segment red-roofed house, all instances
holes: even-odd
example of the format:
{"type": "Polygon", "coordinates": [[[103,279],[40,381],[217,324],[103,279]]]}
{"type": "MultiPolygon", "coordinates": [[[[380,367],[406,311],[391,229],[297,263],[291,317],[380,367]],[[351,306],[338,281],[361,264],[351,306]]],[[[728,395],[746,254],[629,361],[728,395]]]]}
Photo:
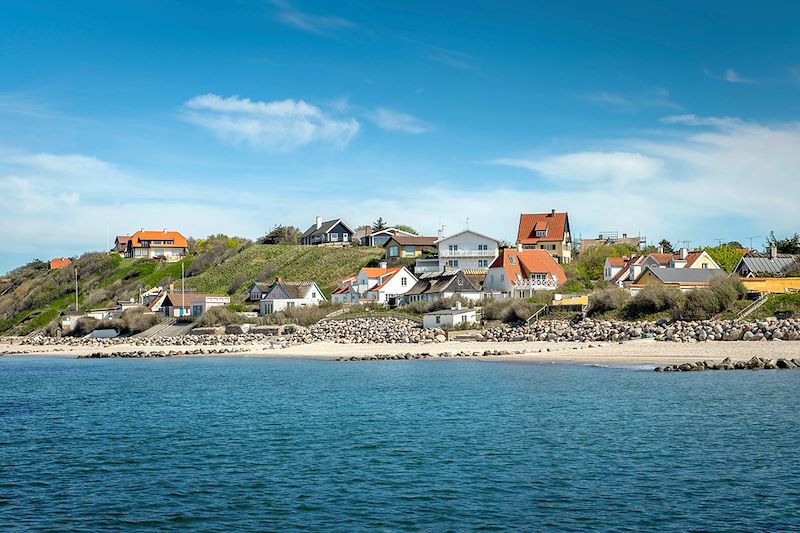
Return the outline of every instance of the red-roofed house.
{"type": "Polygon", "coordinates": [[[542,249],[547,251],[560,263],[567,263],[571,261],[572,253],[572,243],[570,231],[568,213],[564,212],[556,212],[554,208],[550,213],[530,214],[521,214],[518,231],[517,244],[526,249],[542,249]]]}
{"type": "Polygon", "coordinates": [[[64,268],[68,266],[72,263],[72,259],[63,257],[61,258],[57,258],[51,259],[49,265],[51,270],[64,268]]]}
{"type": "Polygon", "coordinates": [[[628,257],[607,257],[604,263],[604,268],[603,272],[604,280],[609,281],[621,271],[626,265],[628,261],[628,257]]]}
{"type": "Polygon", "coordinates": [[[418,280],[405,266],[397,266],[388,268],[386,262],[381,262],[379,267],[365,267],[361,269],[357,276],[346,278],[340,282],[339,287],[332,292],[332,302],[347,303],[370,302],[386,304],[392,306],[400,304],[399,298],[412,288],[418,280]]]}
{"type": "Polygon", "coordinates": [[[500,254],[490,266],[485,279],[483,289],[484,293],[496,298],[505,298],[526,297],[533,296],[534,291],[549,290],[554,290],[567,281],[565,272],[548,251],[541,249],[518,249],[503,249],[500,254]]]}
{"type": "Polygon", "coordinates": [[[130,235],[118,235],[115,239],[113,251],[119,253],[123,258],[127,250],[128,242],[130,239],[130,235]]]}
{"type": "Polygon", "coordinates": [[[176,231],[150,231],[140,230],[133,234],[128,240],[125,253],[125,257],[130,258],[158,258],[170,261],[174,261],[178,260],[186,255],[188,251],[188,243],[185,237],[176,231]]]}

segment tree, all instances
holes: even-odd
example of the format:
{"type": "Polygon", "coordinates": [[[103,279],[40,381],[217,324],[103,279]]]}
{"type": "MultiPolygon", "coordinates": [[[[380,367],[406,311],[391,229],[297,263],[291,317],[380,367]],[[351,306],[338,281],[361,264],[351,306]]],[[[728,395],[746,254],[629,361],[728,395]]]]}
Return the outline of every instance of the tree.
{"type": "Polygon", "coordinates": [[[796,232],[791,236],[787,238],[779,239],[775,237],[774,231],[771,231],[767,241],[769,246],[776,245],[778,253],[787,254],[800,254],[800,235],[796,232]]]}
{"type": "Polygon", "coordinates": [[[737,249],[742,249],[744,248],[740,242],[736,241],[731,241],[727,243],[726,246],[737,249]]]}
{"type": "Polygon", "coordinates": [[[407,225],[401,224],[399,224],[395,226],[396,229],[410,233],[414,235],[419,235],[419,233],[413,228],[407,225]]]}
{"type": "Polygon", "coordinates": [[[703,248],[708,254],[721,268],[727,272],[732,272],[744,254],[740,251],[741,248],[728,245],[722,245],[720,246],[703,248]]]}
{"type": "Polygon", "coordinates": [[[659,247],[663,248],[663,253],[670,253],[674,252],[672,244],[666,239],[662,239],[659,243],[659,247]]]}
{"type": "Polygon", "coordinates": [[[372,230],[377,232],[385,229],[389,226],[388,225],[382,218],[383,217],[379,217],[372,225],[372,230]]]}
{"type": "Polygon", "coordinates": [[[297,227],[291,226],[275,225],[272,230],[259,240],[259,244],[274,244],[295,245],[299,243],[302,233],[297,227]]]}

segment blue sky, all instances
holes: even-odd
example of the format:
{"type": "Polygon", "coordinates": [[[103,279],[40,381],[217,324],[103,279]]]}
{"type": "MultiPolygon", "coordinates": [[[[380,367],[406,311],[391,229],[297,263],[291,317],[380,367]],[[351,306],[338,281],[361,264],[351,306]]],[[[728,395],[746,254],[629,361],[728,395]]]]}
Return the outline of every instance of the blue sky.
{"type": "Polygon", "coordinates": [[[219,231],[256,238],[277,223],[306,228],[316,215],[365,225],[379,216],[433,235],[441,221],[447,234],[468,226],[501,239],[514,240],[519,213],[568,209],[575,237],[611,230],[707,245],[720,238],[760,243],[772,228],[781,235],[800,230],[800,32],[800,3],[666,2],[660,7],[641,2],[554,2],[547,6],[526,2],[324,2],[243,0],[236,2],[3,2],[0,23],[0,273],[38,256],[43,259],[104,248],[107,236],[147,228],[173,228],[198,237],[219,231]]]}

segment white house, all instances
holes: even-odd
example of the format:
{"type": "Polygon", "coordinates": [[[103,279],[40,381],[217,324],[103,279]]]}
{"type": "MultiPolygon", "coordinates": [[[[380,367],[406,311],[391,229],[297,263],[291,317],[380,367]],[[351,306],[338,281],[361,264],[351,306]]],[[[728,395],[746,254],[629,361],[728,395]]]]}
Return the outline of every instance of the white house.
{"type": "Polygon", "coordinates": [[[610,281],[625,268],[628,258],[624,257],[607,257],[604,263],[603,272],[603,277],[605,281],[610,281]]]}
{"type": "Polygon", "coordinates": [[[317,306],[321,303],[328,301],[316,283],[312,281],[296,281],[292,282],[284,281],[279,278],[270,287],[265,293],[260,301],[259,308],[261,315],[269,314],[282,311],[288,308],[300,307],[317,306]]]}
{"type": "Polygon", "coordinates": [[[438,246],[439,264],[439,270],[452,269],[487,269],[499,254],[499,241],[470,230],[464,230],[458,233],[445,238],[440,238],[434,243],[438,246]]]}
{"type": "Polygon", "coordinates": [[[230,303],[230,299],[228,296],[207,294],[189,293],[172,292],[167,295],[162,304],[161,308],[166,316],[173,317],[178,317],[199,316],[203,314],[211,308],[226,305],[230,303]]]}
{"type": "Polygon", "coordinates": [[[399,266],[387,268],[387,262],[381,262],[379,267],[365,267],[360,270],[358,275],[344,279],[332,294],[332,301],[339,303],[357,303],[361,301],[385,304],[392,306],[399,304],[399,299],[415,285],[417,279],[405,266],[399,266]]]}
{"type": "Polygon", "coordinates": [[[495,299],[526,297],[533,296],[534,291],[555,290],[566,282],[566,275],[562,267],[552,256],[549,251],[542,249],[521,249],[519,244],[517,248],[503,249],[500,254],[491,265],[487,272],[483,287],[484,294],[495,299]]]}
{"type": "Polygon", "coordinates": [[[437,328],[446,329],[452,329],[465,324],[477,324],[477,315],[475,309],[462,307],[459,302],[456,306],[450,309],[439,310],[426,313],[423,317],[423,329],[433,329],[437,328]]]}

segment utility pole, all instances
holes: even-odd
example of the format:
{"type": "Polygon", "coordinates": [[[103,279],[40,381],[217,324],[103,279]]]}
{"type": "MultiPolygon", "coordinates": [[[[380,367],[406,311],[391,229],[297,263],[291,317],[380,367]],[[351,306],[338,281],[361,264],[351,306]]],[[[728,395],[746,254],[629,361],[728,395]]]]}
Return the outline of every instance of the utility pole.
{"type": "Polygon", "coordinates": [[[78,271],[77,266],[74,271],[75,277],[75,309],[77,313],[79,311],[78,294],[78,271]]]}

